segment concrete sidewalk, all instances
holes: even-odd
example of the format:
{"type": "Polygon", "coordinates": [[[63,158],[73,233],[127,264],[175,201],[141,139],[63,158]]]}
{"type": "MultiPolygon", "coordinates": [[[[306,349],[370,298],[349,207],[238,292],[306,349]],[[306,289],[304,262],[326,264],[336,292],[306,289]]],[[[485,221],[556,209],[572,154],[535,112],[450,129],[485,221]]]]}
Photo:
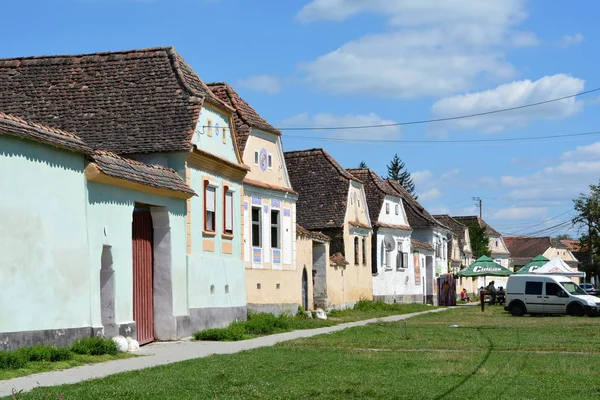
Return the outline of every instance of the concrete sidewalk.
{"type": "Polygon", "coordinates": [[[54,386],[77,383],[86,380],[105,377],[109,375],[173,363],[186,360],[205,357],[216,354],[230,354],[253,349],[275,345],[280,342],[334,332],[353,327],[363,326],[375,322],[391,322],[403,320],[419,315],[447,310],[445,307],[428,311],[366,320],[341,324],[330,327],[296,331],[267,336],[236,342],[196,342],[188,341],[166,342],[158,342],[142,347],[138,353],[141,357],[113,361],[97,364],[82,366],[64,370],[47,372],[13,379],[0,381],[0,397],[10,396],[13,390],[27,392],[38,387],[54,386]]]}

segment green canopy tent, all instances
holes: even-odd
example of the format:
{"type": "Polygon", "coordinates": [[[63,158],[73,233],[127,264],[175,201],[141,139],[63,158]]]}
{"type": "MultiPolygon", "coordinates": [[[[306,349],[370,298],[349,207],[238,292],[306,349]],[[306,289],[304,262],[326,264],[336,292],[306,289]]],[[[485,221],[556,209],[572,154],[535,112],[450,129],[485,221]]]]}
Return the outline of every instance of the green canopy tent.
{"type": "Polygon", "coordinates": [[[508,276],[512,274],[510,270],[494,262],[490,257],[482,256],[466,268],[458,273],[458,276],[467,277],[475,277],[498,276],[508,276]]]}
{"type": "Polygon", "coordinates": [[[548,263],[550,260],[542,255],[539,255],[533,259],[528,263],[516,272],[516,274],[527,274],[531,273],[531,271],[539,268],[548,263]]]}

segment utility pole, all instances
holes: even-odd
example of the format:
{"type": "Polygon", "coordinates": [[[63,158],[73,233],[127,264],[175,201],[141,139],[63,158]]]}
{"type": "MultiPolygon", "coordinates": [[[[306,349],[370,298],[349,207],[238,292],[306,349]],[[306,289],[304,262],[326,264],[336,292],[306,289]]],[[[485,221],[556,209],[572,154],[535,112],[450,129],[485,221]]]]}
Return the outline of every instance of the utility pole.
{"type": "Polygon", "coordinates": [[[478,202],[478,206],[480,213],[480,219],[483,219],[482,214],[483,216],[482,199],[479,197],[472,197],[473,200],[478,202]]]}

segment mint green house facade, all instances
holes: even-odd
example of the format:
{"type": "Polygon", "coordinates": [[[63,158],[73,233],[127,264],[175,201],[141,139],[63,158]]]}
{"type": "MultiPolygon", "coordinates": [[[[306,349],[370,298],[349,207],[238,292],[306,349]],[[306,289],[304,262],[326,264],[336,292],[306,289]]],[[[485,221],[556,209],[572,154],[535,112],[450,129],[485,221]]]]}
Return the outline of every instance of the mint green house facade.
{"type": "Polygon", "coordinates": [[[242,255],[242,182],[247,172],[235,144],[231,107],[219,101],[172,47],[109,53],[0,60],[0,113],[0,147],[0,170],[14,172],[0,175],[0,218],[0,246],[15,249],[0,253],[0,280],[16,283],[0,293],[0,349],[10,349],[38,343],[66,344],[78,337],[102,334],[131,336],[142,344],[156,340],[171,340],[186,337],[200,329],[225,326],[235,320],[246,319],[246,288],[242,255]],[[2,115],[7,122],[2,130],[2,115]]]}

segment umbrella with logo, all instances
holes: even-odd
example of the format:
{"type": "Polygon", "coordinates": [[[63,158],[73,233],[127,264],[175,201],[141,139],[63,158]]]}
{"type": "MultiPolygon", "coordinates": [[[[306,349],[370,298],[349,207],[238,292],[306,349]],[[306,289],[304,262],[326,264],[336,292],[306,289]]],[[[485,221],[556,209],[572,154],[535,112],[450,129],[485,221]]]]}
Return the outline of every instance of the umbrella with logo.
{"type": "Polygon", "coordinates": [[[549,262],[550,260],[542,255],[539,255],[533,259],[528,263],[516,272],[516,274],[528,274],[537,269],[543,266],[549,262]]]}
{"type": "Polygon", "coordinates": [[[459,276],[466,277],[474,277],[497,276],[508,276],[512,274],[510,270],[493,261],[490,257],[482,256],[473,263],[463,270],[458,273],[459,276]]]}

